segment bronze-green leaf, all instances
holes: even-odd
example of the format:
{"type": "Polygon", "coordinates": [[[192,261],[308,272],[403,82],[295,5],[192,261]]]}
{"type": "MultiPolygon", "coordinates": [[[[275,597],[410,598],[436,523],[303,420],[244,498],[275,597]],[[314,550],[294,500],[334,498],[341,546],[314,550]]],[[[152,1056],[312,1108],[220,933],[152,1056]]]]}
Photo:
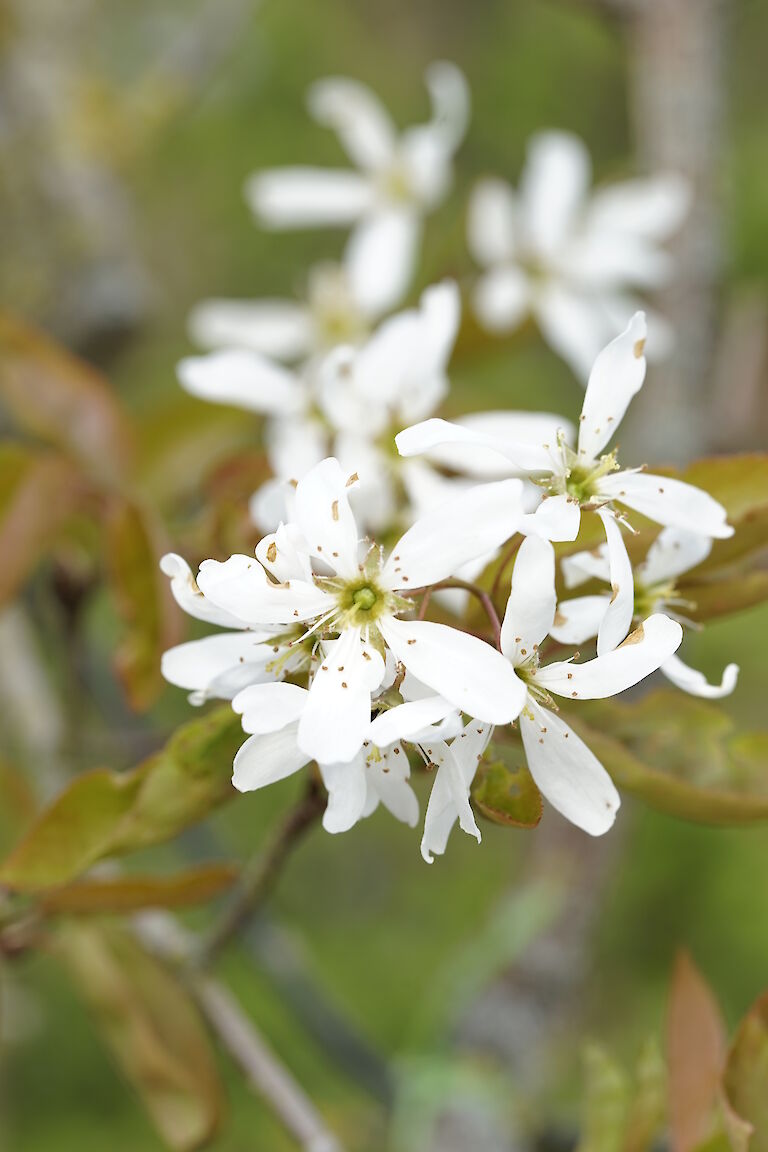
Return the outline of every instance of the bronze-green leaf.
{"type": "Polygon", "coordinates": [[[180,908],[205,903],[229,888],[238,877],[238,869],[228,864],[209,864],[187,869],[171,876],[124,875],[105,878],[92,878],[80,881],[46,892],[40,902],[44,911],[51,914],[88,915],[111,913],[126,913],[151,908],[180,908]]]}
{"type": "Polygon", "coordinates": [[[762,994],[752,1006],[740,1024],[728,1055],[724,1080],[725,1092],[729,1106],[741,1121],[752,1126],[753,1131],[749,1145],[750,1152],[768,1152],[768,992],[762,994]]]}
{"type": "Polygon", "coordinates": [[[0,883],[13,890],[30,892],[56,887],[74,880],[99,860],[169,840],[235,795],[231,783],[232,759],[243,738],[239,720],[229,707],[223,707],[180,728],[164,748],[132,771],[117,773],[101,769],[79,775],[41,815],[0,868],[0,883]]]}
{"type": "Polygon", "coordinates": [[[533,828],[540,822],[542,815],[542,798],[525,763],[524,756],[521,749],[516,764],[514,754],[519,748],[515,745],[492,745],[483,758],[472,786],[472,799],[478,810],[491,821],[502,825],[533,828]]]}
{"type": "Polygon", "coordinates": [[[686,953],[679,953],[676,959],[671,986],[668,1010],[667,1053],[669,1076],[669,1107],[671,1144],[673,1152],[692,1152],[710,1139],[718,1127],[720,1118],[720,1089],[725,1053],[725,1028],[719,1007],[709,986],[686,953]]]}
{"type": "Polygon", "coordinates": [[[117,929],[75,922],[62,925],[54,944],[96,1020],[105,1041],[122,1072],[141,1099],[162,1140],[175,1152],[191,1152],[207,1143],[216,1131],[223,1108],[223,1093],[207,1035],[193,1002],[177,977],[143,949],[130,935],[117,929]]]}

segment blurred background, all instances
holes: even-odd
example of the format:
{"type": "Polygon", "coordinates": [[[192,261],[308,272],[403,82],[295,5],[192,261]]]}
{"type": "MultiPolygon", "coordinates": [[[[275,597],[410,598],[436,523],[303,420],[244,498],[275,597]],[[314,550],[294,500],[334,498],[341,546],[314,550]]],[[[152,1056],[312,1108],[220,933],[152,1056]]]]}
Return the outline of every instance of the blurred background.
{"type": "MultiPolygon", "coordinates": [[[[593,156],[596,182],[657,170],[681,170],[694,185],[694,209],[673,245],[680,273],[660,302],[679,332],[672,361],[653,370],[624,437],[655,463],[684,463],[700,454],[768,447],[768,5],[762,0],[425,0],[417,6],[404,0],[110,0],[1,0],[0,9],[0,291],[3,306],[46,330],[108,375],[136,429],[136,484],[174,544],[191,558],[213,539],[223,553],[246,548],[245,501],[254,478],[222,464],[255,444],[257,418],[192,400],[176,385],[175,363],[190,350],[185,321],[192,304],[207,296],[293,296],[309,263],[340,254],[344,236],[325,231],[270,234],[256,228],[241,193],[246,177],[260,166],[345,163],[335,138],[308,119],[303,94],[318,76],[346,74],[368,82],[403,125],[427,115],[422,71],[434,58],[454,61],[468,76],[474,107],[452,194],[429,221],[418,289],[442,276],[468,277],[464,209],[473,181],[489,173],[517,182],[528,136],[543,128],[567,128],[584,138],[593,156]],[[213,527],[206,509],[212,490],[225,508],[213,527]]],[[[626,799],[615,836],[594,843],[547,812],[536,834],[484,825],[483,845],[456,835],[445,858],[426,868],[410,831],[379,815],[339,839],[314,830],[295,855],[247,941],[227,958],[223,973],[349,1149],[509,1149],[531,1130],[542,1148],[570,1147],[578,1128],[585,1041],[595,1041],[631,1067],[648,1038],[663,1037],[665,1000],[674,951],[687,946],[713,985],[731,1026],[768,982],[768,836],[763,828],[718,831],[674,820],[626,799]]],[[[161,1149],[159,1140],[105,1055],[98,1036],[56,968],[41,954],[17,974],[2,1012],[2,1146],[20,1152],[161,1149]]],[[[133,716],[107,671],[117,632],[107,594],[88,596],[74,637],[38,579],[26,593],[27,609],[44,637],[43,664],[78,699],[65,733],[51,728],[45,685],[36,689],[38,751],[62,748],[74,768],[131,765],[190,714],[183,694],[169,687],[145,716],[133,716]]],[[[531,327],[510,340],[458,346],[448,411],[506,407],[579,414],[580,386],[531,327]]],[[[764,605],[709,628],[686,649],[692,663],[714,676],[732,658],[741,665],[741,683],[726,705],[737,722],[764,724],[768,611],[764,605]]],[[[160,866],[213,854],[240,859],[252,852],[297,792],[294,779],[229,805],[203,830],[145,857],[160,866]]],[[[226,1068],[231,1121],[214,1147],[224,1152],[294,1147],[265,1106],[226,1068]]],[[[40,759],[27,749],[31,772],[41,772],[40,759]]],[[[7,691],[0,703],[13,730],[7,691]]]]}

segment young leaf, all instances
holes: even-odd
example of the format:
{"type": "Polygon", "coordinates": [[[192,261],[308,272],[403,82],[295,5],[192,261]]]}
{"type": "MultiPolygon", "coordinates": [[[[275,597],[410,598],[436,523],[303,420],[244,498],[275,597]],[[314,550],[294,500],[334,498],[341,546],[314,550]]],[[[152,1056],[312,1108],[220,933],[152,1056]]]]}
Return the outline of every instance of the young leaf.
{"type": "Polygon", "coordinates": [[[181,639],[181,615],[173,601],[168,585],[159,568],[159,558],[166,549],[160,537],[160,530],[147,510],[139,504],[122,498],[114,498],[109,505],[105,521],[105,559],[108,578],[119,613],[124,623],[124,635],[116,655],[117,669],[133,707],[141,711],[153,702],[163,684],[160,669],[162,652],[181,639]]]}
{"type": "Polygon", "coordinates": [[[231,786],[232,759],[243,737],[239,719],[229,707],[223,707],[180,728],[163,749],[132,771],[121,773],[98,770],[78,776],[42,814],[0,868],[0,884],[17,891],[32,892],[65,884],[79,876],[99,860],[169,840],[236,794],[231,786]]]}
{"type": "Polygon", "coordinates": [[[768,992],[762,994],[752,1006],[740,1024],[728,1055],[724,1079],[724,1088],[729,1108],[741,1122],[743,1131],[745,1121],[753,1130],[749,1146],[750,1152],[768,1152],[768,992]]]}
{"type": "Polygon", "coordinates": [[[668,1010],[667,1045],[669,1090],[670,1138],[673,1152],[691,1152],[710,1139],[716,1129],[719,1116],[720,1087],[725,1055],[725,1029],[719,1007],[710,988],[687,954],[682,952],[677,955],[673,972],[668,1010]]]}
{"type": "Polygon", "coordinates": [[[521,754],[519,763],[513,765],[507,762],[511,758],[512,748],[494,744],[485,755],[479,767],[472,786],[472,800],[479,811],[490,820],[498,824],[527,828],[533,828],[540,822],[543,809],[541,796],[521,754]]]}
{"type": "Polygon", "coordinates": [[[660,1050],[654,1039],[643,1045],[636,1067],[633,1093],[626,1123],[622,1152],[646,1152],[653,1147],[664,1124],[666,1113],[666,1070],[660,1050]]]}
{"type": "Polygon", "coordinates": [[[626,1077],[619,1066],[600,1048],[591,1044],[584,1053],[586,1082],[584,1095],[582,1132],[576,1152],[621,1152],[628,1105],[628,1086],[626,1077]]]}
{"type": "Polygon", "coordinates": [[[127,419],[112,388],[95,370],[41,332],[6,313],[0,313],[0,397],[16,422],[24,431],[67,450],[103,479],[116,480],[124,475],[130,454],[131,434],[127,419]]]}
{"type": "Polygon", "coordinates": [[[80,992],[93,1013],[105,1041],[127,1080],[135,1088],[164,1143],[175,1152],[191,1152],[206,1143],[216,1131],[223,1107],[223,1094],[208,1039],[197,1012],[179,979],[146,952],[128,934],[111,928],[71,923],[59,930],[54,946],[68,968],[80,992]]]}
{"type": "Polygon", "coordinates": [[[107,878],[94,878],[67,885],[44,894],[41,904],[44,911],[53,914],[86,915],[110,913],[127,913],[150,908],[180,908],[204,903],[231,887],[238,875],[238,870],[233,866],[222,864],[211,864],[188,869],[171,877],[136,875],[125,875],[107,878]]]}

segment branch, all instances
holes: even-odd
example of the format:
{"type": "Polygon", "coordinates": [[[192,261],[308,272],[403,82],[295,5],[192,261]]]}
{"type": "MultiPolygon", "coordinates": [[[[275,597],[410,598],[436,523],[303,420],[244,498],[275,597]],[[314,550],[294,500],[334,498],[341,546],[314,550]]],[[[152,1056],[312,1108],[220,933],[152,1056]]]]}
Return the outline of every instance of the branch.
{"type": "Polygon", "coordinates": [[[433,591],[455,589],[465,590],[475,597],[483,606],[492,628],[496,647],[500,649],[501,626],[497,612],[489,594],[473,583],[455,578],[433,585],[433,591]]]}

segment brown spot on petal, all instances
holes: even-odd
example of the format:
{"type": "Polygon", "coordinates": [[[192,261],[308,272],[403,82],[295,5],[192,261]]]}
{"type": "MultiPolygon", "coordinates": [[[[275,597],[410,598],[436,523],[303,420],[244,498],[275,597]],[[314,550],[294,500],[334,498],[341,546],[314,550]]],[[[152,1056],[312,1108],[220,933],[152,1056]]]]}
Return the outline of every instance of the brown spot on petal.
{"type": "Polygon", "coordinates": [[[277,549],[276,544],[273,540],[268,547],[267,552],[267,558],[270,563],[274,563],[277,557],[277,549]]]}
{"type": "Polygon", "coordinates": [[[346,487],[349,487],[356,483],[359,479],[358,473],[356,472],[349,476],[346,482],[346,487]]]}
{"type": "Polygon", "coordinates": [[[334,500],[332,504],[332,517],[334,521],[339,521],[339,504],[338,500],[334,500]]]}
{"type": "Polygon", "coordinates": [[[619,648],[642,642],[644,638],[644,627],[641,623],[635,630],[631,632],[619,646],[619,648]]]}
{"type": "Polygon", "coordinates": [[[636,341],[633,347],[633,353],[636,359],[640,359],[643,355],[646,342],[644,338],[636,341]]]}
{"type": "Polygon", "coordinates": [[[619,594],[620,589],[618,585],[612,584],[612,593],[610,603],[614,602],[619,594]]]}

